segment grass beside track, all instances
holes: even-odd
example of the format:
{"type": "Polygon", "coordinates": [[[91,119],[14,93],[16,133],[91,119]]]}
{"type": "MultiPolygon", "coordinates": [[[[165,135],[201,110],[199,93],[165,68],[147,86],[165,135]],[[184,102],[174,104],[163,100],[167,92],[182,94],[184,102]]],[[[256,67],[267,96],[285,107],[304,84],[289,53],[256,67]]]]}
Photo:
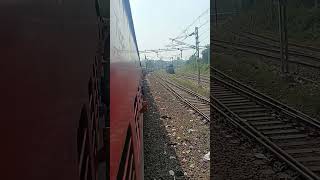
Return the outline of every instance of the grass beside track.
{"type": "Polygon", "coordinates": [[[286,104],[290,106],[298,109],[310,115],[319,119],[320,117],[320,87],[314,84],[306,83],[302,83],[298,82],[291,77],[282,77],[279,73],[277,67],[265,63],[254,59],[247,58],[235,57],[231,55],[214,55],[213,67],[221,70],[232,77],[241,81],[251,86],[261,92],[281,101],[286,104]]]}
{"type": "MultiPolygon", "coordinates": [[[[185,65],[178,69],[176,69],[176,73],[179,74],[188,73],[193,74],[197,74],[198,72],[197,66],[194,64],[189,64],[185,65]]],[[[210,69],[208,64],[200,64],[200,74],[207,75],[211,74],[210,73],[210,69]]]]}
{"type": "Polygon", "coordinates": [[[167,75],[170,79],[180,85],[190,89],[191,90],[203,96],[208,97],[209,97],[210,93],[210,89],[205,87],[199,87],[197,83],[191,80],[186,80],[178,78],[173,74],[168,74],[162,71],[160,71],[157,73],[167,75]]]}
{"type": "Polygon", "coordinates": [[[209,97],[210,93],[210,92],[209,88],[201,87],[197,86],[199,85],[193,81],[189,80],[179,79],[181,78],[176,78],[175,76],[171,76],[171,79],[177,83],[185,87],[190,89],[195,92],[203,96],[208,97],[209,97]]]}

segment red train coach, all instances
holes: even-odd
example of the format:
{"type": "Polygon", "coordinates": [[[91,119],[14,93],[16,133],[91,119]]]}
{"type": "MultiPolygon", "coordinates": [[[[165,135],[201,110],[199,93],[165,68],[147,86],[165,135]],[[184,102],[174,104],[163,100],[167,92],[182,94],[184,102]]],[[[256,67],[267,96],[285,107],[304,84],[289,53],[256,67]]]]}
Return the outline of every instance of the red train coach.
{"type": "Polygon", "coordinates": [[[129,0],[111,0],[110,5],[110,90],[110,145],[111,149],[110,156],[110,180],[121,179],[135,179],[139,180],[143,179],[143,143],[142,138],[143,120],[142,122],[143,114],[142,82],[142,72],[132,17],[129,0]]]}
{"type": "Polygon", "coordinates": [[[134,29],[128,0],[72,0],[1,0],[0,5],[0,65],[1,125],[0,134],[2,145],[0,149],[1,159],[1,179],[63,180],[82,179],[90,180],[111,179],[143,179],[142,116],[143,109],[142,96],[142,75],[134,29]],[[110,127],[110,143],[107,136],[110,127]],[[110,80],[110,90],[107,84],[110,80]],[[111,108],[107,106],[110,102],[111,108]],[[110,161],[106,162],[108,156],[110,161]]]}
{"type": "Polygon", "coordinates": [[[108,70],[107,62],[108,40],[108,21],[104,20],[100,11],[107,12],[109,1],[105,0],[105,6],[96,0],[0,0],[0,65],[1,127],[0,131],[1,145],[0,151],[1,159],[1,172],[0,179],[11,180],[21,179],[32,180],[62,180],[85,179],[91,180],[106,179],[106,128],[107,108],[109,92],[105,87],[108,70]]]}

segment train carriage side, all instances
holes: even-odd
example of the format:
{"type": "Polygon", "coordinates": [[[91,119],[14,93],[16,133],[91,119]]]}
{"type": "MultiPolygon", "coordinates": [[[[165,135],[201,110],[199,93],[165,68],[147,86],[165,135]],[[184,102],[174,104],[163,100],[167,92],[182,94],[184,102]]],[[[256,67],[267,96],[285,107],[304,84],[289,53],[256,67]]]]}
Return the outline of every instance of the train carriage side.
{"type": "Polygon", "coordinates": [[[0,149],[2,169],[1,179],[63,180],[80,179],[96,180],[98,175],[98,154],[104,150],[101,126],[103,122],[104,113],[98,112],[103,104],[100,99],[100,83],[102,52],[99,20],[97,16],[95,0],[2,0],[0,4],[0,66],[1,124],[0,137],[4,147],[0,149]]]}
{"type": "Polygon", "coordinates": [[[121,179],[143,179],[143,159],[142,130],[143,126],[142,115],[143,104],[142,91],[142,72],[133,23],[130,7],[129,0],[111,0],[110,3],[110,84],[110,145],[111,149],[110,156],[110,180],[121,179]]]}

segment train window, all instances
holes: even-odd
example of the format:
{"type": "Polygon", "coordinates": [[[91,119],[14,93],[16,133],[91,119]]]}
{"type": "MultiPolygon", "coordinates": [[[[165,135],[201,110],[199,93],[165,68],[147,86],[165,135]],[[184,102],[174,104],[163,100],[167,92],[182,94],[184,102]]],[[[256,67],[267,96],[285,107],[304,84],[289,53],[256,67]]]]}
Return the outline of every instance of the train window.
{"type": "Polygon", "coordinates": [[[96,4],[97,12],[98,16],[103,16],[101,17],[109,18],[110,16],[110,1],[108,0],[96,0],[96,2],[97,6],[96,4]]]}
{"type": "Polygon", "coordinates": [[[137,100],[137,95],[134,100],[134,112],[136,110],[137,100]]]}
{"type": "Polygon", "coordinates": [[[117,179],[129,179],[130,175],[128,172],[132,172],[135,170],[134,165],[134,161],[133,146],[132,137],[131,128],[129,125],[127,132],[127,134],[123,151],[122,150],[122,155],[119,168],[118,171],[117,179]]]}

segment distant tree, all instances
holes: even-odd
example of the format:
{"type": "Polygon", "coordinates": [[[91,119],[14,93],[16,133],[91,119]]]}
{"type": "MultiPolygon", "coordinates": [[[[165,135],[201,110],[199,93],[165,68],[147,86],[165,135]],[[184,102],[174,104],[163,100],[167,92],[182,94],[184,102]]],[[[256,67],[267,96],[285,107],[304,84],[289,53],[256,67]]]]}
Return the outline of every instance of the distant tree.
{"type": "Polygon", "coordinates": [[[208,54],[210,50],[211,49],[207,48],[205,49],[201,52],[202,56],[202,63],[207,64],[208,64],[209,60],[208,54]]]}
{"type": "Polygon", "coordinates": [[[195,62],[196,58],[196,57],[197,56],[193,55],[189,57],[189,60],[187,60],[186,64],[191,64],[195,62]]]}

